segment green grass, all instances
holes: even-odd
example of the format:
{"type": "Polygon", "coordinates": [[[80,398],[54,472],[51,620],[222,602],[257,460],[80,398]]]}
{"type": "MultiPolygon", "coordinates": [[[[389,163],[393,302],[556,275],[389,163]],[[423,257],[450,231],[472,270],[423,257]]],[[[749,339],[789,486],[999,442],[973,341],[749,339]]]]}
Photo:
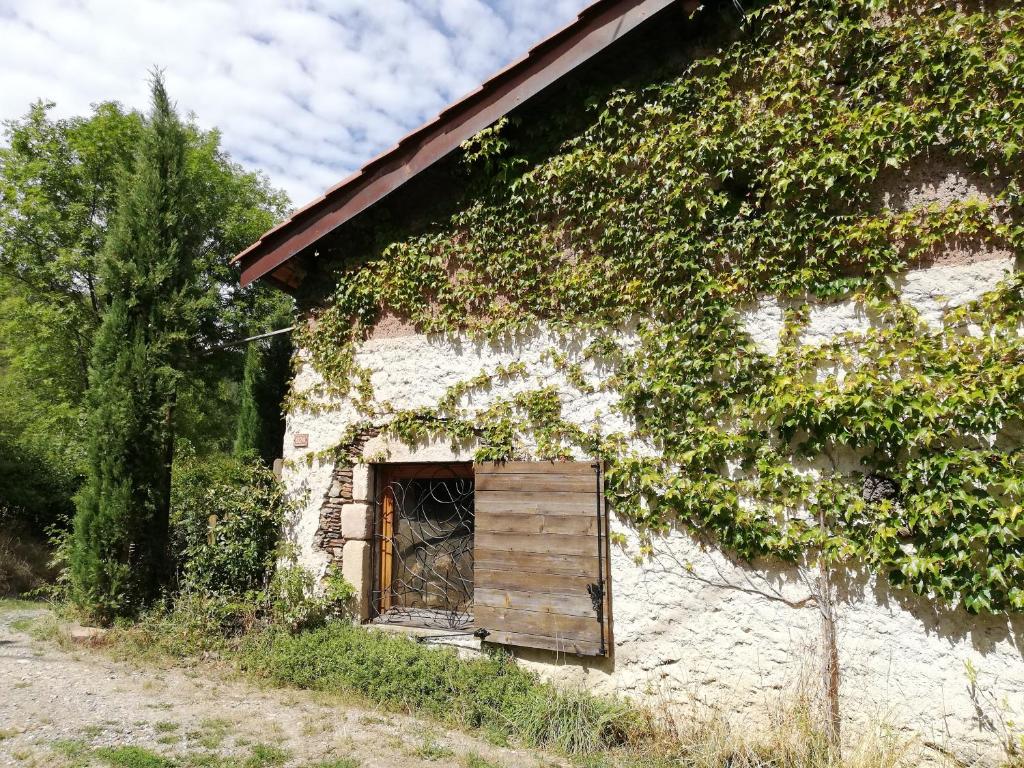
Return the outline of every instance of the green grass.
{"type": "Polygon", "coordinates": [[[52,750],[62,756],[63,760],[61,764],[63,768],[84,768],[89,765],[90,751],[90,746],[83,741],[76,739],[72,740],[68,739],[54,741],[49,745],[52,750]]]}
{"type": "Polygon", "coordinates": [[[13,737],[17,735],[17,731],[12,729],[0,728],[0,742],[13,737]]]}
{"type": "MultiPolygon", "coordinates": [[[[205,619],[188,615],[188,603],[170,613],[110,632],[106,650],[139,661],[155,656],[163,661],[199,647],[215,647],[242,672],[263,683],[310,690],[390,711],[414,714],[448,726],[475,730],[479,736],[497,745],[550,749],[572,757],[580,768],[695,766],[762,768],[769,765],[790,768],[893,768],[906,764],[901,743],[869,740],[855,750],[868,756],[839,761],[823,747],[821,734],[806,724],[815,721],[807,702],[796,701],[790,713],[782,700],[773,711],[773,726],[768,732],[751,734],[733,729],[718,715],[683,724],[684,733],[670,733],[654,714],[621,700],[548,685],[501,652],[463,660],[451,649],[427,648],[406,637],[336,622],[294,633],[279,628],[259,629],[242,636],[203,638],[202,632],[211,631],[205,619]]],[[[178,758],[174,768],[276,768],[288,760],[278,748],[256,744],[247,758],[223,757],[216,753],[231,728],[227,721],[211,720],[187,734],[190,746],[210,749],[178,758]]],[[[408,754],[466,768],[494,768],[477,753],[460,758],[430,737],[408,754]]],[[[301,768],[348,768],[356,763],[346,759],[308,764],[301,768]]],[[[381,721],[375,713],[360,718],[369,725],[381,721]]]]}
{"type": "Polygon", "coordinates": [[[30,631],[34,623],[34,619],[27,617],[16,619],[10,622],[10,627],[17,632],[26,632],[30,631]]]}
{"type": "Polygon", "coordinates": [[[492,738],[513,738],[535,747],[553,747],[572,755],[615,747],[642,739],[648,723],[645,714],[621,701],[556,688],[542,682],[502,653],[463,661],[451,650],[425,648],[406,637],[371,631],[339,622],[302,633],[269,632],[253,637],[238,657],[241,668],[280,685],[292,685],[319,691],[353,693],[383,708],[418,713],[455,726],[483,729],[492,738]]]}
{"type": "Polygon", "coordinates": [[[80,757],[86,754],[89,750],[89,745],[81,740],[62,739],[54,741],[50,745],[52,749],[60,754],[70,758],[80,757]]]}
{"type": "MultiPolygon", "coordinates": [[[[145,748],[136,746],[125,746],[92,748],[83,740],[62,740],[51,743],[50,747],[64,758],[63,768],[88,768],[99,764],[113,768],[280,768],[290,759],[290,752],[277,747],[263,744],[253,745],[247,756],[221,755],[214,751],[193,752],[175,757],[167,757],[145,748]]],[[[341,760],[333,762],[325,762],[303,768],[357,768],[359,762],[341,760]]]]}
{"type": "Polygon", "coordinates": [[[0,598],[0,613],[28,610],[36,610],[47,607],[45,603],[37,601],[32,601],[14,598],[0,598]]]}
{"type": "Polygon", "coordinates": [[[160,721],[154,724],[154,728],[157,733],[170,733],[176,731],[180,728],[180,724],[175,722],[167,721],[160,721]]]}
{"type": "Polygon", "coordinates": [[[328,760],[305,764],[302,768],[358,768],[362,764],[358,760],[351,758],[339,758],[328,760]]]}
{"type": "Polygon", "coordinates": [[[149,750],[136,746],[101,747],[92,752],[100,760],[113,768],[174,768],[174,762],[149,750]]]}
{"type": "Polygon", "coordinates": [[[427,736],[419,747],[414,751],[414,755],[423,759],[434,761],[451,758],[455,754],[452,750],[438,743],[433,736],[427,736]]]}
{"type": "Polygon", "coordinates": [[[478,754],[476,753],[469,753],[462,758],[462,765],[466,768],[502,768],[499,764],[487,760],[478,754]]]}
{"type": "Polygon", "coordinates": [[[289,753],[286,751],[277,747],[263,744],[257,744],[252,746],[250,757],[244,762],[244,768],[272,768],[283,765],[289,758],[289,753]]]}
{"type": "Polygon", "coordinates": [[[199,728],[188,733],[187,737],[192,741],[207,749],[216,749],[220,747],[226,738],[233,731],[233,726],[231,722],[223,719],[213,718],[202,721],[199,728]]]}
{"type": "MultiPolygon", "coordinates": [[[[258,630],[244,636],[228,638],[222,632],[218,611],[194,600],[179,600],[171,613],[153,613],[135,624],[112,629],[105,637],[104,651],[136,662],[193,656],[199,649],[215,649],[247,674],[276,685],[312,690],[356,700],[388,710],[425,716],[447,725],[478,730],[489,742],[504,746],[514,742],[533,747],[552,748],[574,755],[644,742],[651,724],[644,712],[618,700],[558,689],[545,683],[501,653],[465,660],[449,649],[426,648],[407,637],[372,631],[335,621],[297,634],[274,628],[258,630]]],[[[219,750],[228,732],[228,725],[208,722],[186,734],[190,746],[219,750]]]]}

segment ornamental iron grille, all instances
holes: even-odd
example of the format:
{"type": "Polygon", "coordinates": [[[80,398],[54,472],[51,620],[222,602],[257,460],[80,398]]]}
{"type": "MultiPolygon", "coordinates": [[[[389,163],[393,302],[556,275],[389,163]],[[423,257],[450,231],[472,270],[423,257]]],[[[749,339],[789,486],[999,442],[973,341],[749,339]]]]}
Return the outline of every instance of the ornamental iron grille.
{"type": "Polygon", "coordinates": [[[378,467],[377,520],[375,539],[375,605],[377,622],[462,630],[472,625],[474,516],[474,481],[471,465],[385,465],[378,467]]]}

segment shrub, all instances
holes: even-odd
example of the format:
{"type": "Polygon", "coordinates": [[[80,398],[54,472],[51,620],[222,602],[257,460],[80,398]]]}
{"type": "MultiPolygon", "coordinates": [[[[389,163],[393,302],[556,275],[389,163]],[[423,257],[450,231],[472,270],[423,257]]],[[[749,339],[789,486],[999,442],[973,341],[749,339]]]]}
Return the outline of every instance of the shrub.
{"type": "Polygon", "coordinates": [[[185,657],[198,656],[210,652],[229,652],[235,649],[248,637],[276,631],[293,632],[323,625],[328,619],[347,619],[352,588],[338,573],[327,576],[325,589],[319,592],[313,589],[312,577],[303,569],[292,563],[277,568],[267,588],[238,594],[220,593],[188,588],[144,613],[135,622],[117,625],[109,637],[114,648],[129,656],[151,657],[156,656],[185,657]]]}
{"type": "Polygon", "coordinates": [[[292,632],[321,625],[330,618],[346,618],[351,615],[352,601],[355,595],[355,590],[338,571],[332,568],[324,578],[321,590],[317,590],[313,577],[307,570],[291,562],[278,568],[265,596],[267,618],[270,624],[277,627],[283,627],[292,632]]]}
{"type": "Polygon", "coordinates": [[[222,455],[199,458],[190,451],[176,460],[172,490],[172,545],[182,590],[212,595],[241,595],[267,587],[274,570],[277,548],[286,508],[283,490],[271,471],[257,459],[241,460],[222,455]]]}

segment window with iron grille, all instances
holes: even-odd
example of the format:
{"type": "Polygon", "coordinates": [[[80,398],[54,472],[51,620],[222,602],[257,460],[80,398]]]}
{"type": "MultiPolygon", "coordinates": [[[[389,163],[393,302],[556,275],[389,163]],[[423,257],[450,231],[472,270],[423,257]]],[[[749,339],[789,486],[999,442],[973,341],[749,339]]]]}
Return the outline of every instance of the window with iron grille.
{"type": "Polygon", "coordinates": [[[603,487],[603,466],[593,462],[537,462],[377,465],[373,613],[375,622],[477,633],[488,642],[544,649],[566,654],[602,656],[611,652],[611,607],[607,515],[603,487]]]}
{"type": "Polygon", "coordinates": [[[375,548],[374,609],[376,622],[462,630],[472,626],[474,519],[474,481],[472,464],[447,464],[381,465],[376,466],[377,481],[375,548]]]}

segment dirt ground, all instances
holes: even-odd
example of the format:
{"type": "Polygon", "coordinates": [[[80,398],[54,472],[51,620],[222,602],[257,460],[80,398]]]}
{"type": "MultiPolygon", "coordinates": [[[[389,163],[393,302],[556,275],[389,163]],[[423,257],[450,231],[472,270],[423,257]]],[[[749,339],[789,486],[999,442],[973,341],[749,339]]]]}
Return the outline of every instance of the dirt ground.
{"type": "Polygon", "coordinates": [[[140,668],[111,660],[93,649],[62,649],[55,643],[34,640],[25,631],[26,620],[45,613],[40,609],[0,602],[0,766],[73,768],[110,765],[116,768],[159,768],[166,766],[214,768],[258,768],[277,765],[292,768],[416,768],[420,766],[462,766],[466,768],[541,768],[562,763],[534,752],[497,746],[479,738],[410,717],[381,712],[304,691],[260,689],[205,664],[165,669],[140,668]]]}

